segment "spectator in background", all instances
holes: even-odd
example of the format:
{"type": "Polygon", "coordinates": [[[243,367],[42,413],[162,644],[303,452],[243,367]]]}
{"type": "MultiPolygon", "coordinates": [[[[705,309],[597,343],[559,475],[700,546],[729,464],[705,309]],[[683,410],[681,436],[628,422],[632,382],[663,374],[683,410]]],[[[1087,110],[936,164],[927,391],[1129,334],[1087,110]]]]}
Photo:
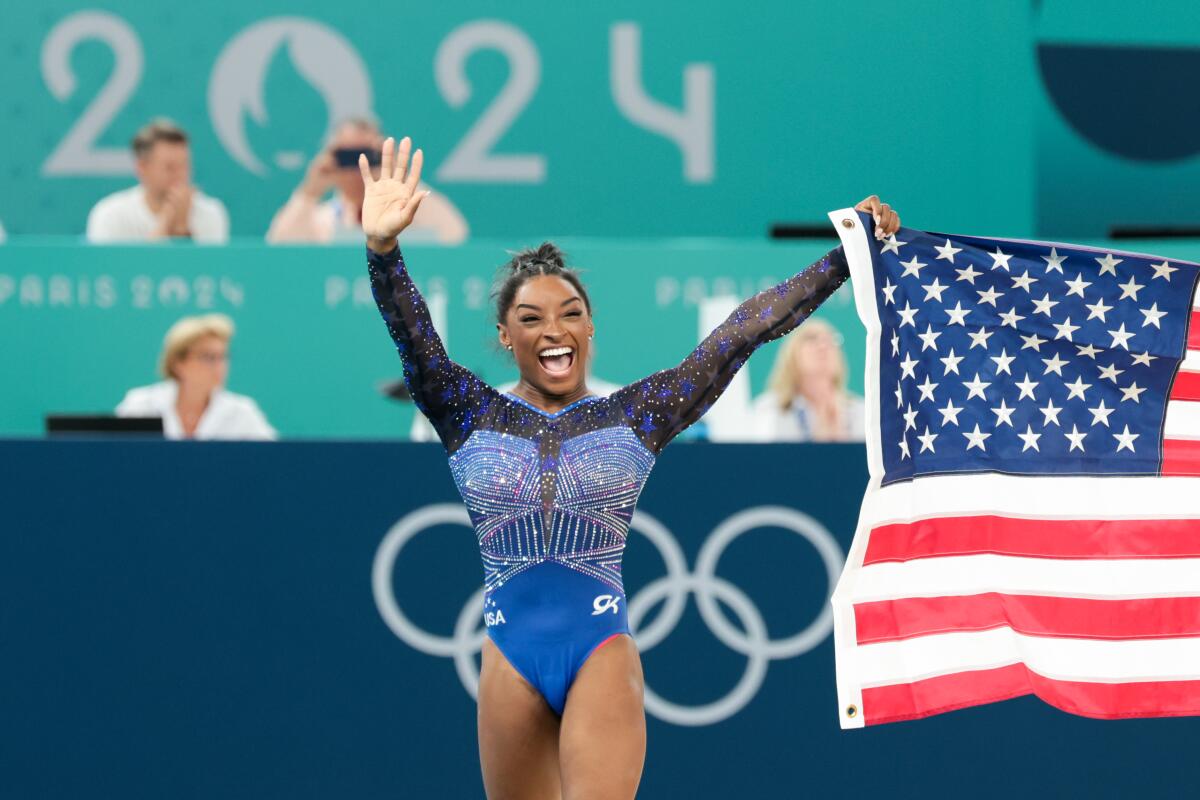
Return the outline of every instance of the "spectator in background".
{"type": "Polygon", "coordinates": [[[222,313],[180,319],[170,329],[165,336],[159,369],[166,380],[152,385],[131,389],[116,409],[117,416],[127,417],[161,416],[166,439],[246,439],[273,440],[278,436],[252,398],[224,390],[229,368],[229,344],[235,331],[232,321],[222,313]]]}
{"type": "Polygon", "coordinates": [[[136,242],[173,238],[190,239],[197,242],[223,244],[229,239],[229,219],[225,208],[221,202],[202,193],[192,183],[190,148],[187,133],[167,119],[155,119],[138,131],[132,142],[138,185],[105,197],[94,206],[88,216],[86,238],[93,243],[136,242]]]}
{"type": "Polygon", "coordinates": [[[0,224],[0,244],[3,244],[6,240],[6,232],[1,222],[0,224]]]}
{"type": "MultiPolygon", "coordinates": [[[[360,242],[362,237],[361,219],[364,185],[358,166],[358,154],[366,152],[372,166],[377,170],[382,139],[377,123],[370,119],[354,118],[337,124],[331,139],[309,164],[304,179],[273,219],[267,234],[269,243],[305,243],[360,242]],[[321,202],[332,189],[334,196],[321,202]]],[[[433,194],[423,201],[406,235],[409,242],[459,244],[468,237],[468,225],[458,209],[444,196],[433,194]]],[[[420,190],[431,189],[422,182],[420,190]]]]}
{"type": "Polygon", "coordinates": [[[863,398],[848,391],[846,385],[848,369],[840,335],[830,324],[819,318],[810,319],[784,340],[776,358],[766,392],[756,399],[753,407],[755,440],[769,442],[821,441],[825,442],[864,441],[865,407],[863,398]]]}

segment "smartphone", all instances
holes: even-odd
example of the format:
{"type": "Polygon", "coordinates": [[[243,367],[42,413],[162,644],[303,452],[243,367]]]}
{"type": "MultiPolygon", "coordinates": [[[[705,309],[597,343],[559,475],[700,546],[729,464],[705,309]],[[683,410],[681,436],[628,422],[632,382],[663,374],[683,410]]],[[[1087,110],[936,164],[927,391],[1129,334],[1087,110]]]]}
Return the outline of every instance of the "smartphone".
{"type": "Polygon", "coordinates": [[[360,153],[365,153],[370,166],[378,166],[381,162],[381,151],[373,149],[364,151],[352,148],[340,148],[333,151],[334,158],[338,167],[344,169],[357,168],[360,153]]]}

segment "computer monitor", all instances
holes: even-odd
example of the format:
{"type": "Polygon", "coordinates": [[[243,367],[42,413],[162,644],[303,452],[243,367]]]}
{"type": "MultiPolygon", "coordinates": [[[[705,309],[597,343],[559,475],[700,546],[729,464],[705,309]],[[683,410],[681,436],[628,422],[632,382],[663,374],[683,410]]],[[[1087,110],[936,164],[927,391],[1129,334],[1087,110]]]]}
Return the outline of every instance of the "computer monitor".
{"type": "Polygon", "coordinates": [[[46,433],[51,436],[66,435],[101,435],[162,437],[163,433],[163,422],[161,417],[120,417],[110,414],[46,414],[45,419],[46,433]]]}

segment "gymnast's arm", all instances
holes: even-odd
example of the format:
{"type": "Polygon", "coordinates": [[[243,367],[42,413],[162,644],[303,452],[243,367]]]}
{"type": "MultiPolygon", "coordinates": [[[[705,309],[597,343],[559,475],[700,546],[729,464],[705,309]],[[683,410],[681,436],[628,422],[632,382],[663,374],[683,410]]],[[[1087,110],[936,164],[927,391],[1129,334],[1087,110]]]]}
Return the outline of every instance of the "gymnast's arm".
{"type": "MultiPolygon", "coordinates": [[[[850,277],[844,251],[839,247],[791,278],[746,300],[719,326],[678,366],[654,374],[617,392],[614,397],[624,410],[628,423],[647,447],[657,454],[673,438],[700,418],[727,388],[739,369],[757,348],[794,330],[850,277]]],[[[876,216],[878,235],[890,234],[899,229],[899,217],[873,195],[855,207],[876,216]]]]}
{"type": "Polygon", "coordinates": [[[368,267],[374,298],[401,357],[404,378],[415,404],[430,420],[449,452],[453,451],[469,434],[477,417],[492,399],[495,392],[468,370],[450,360],[433,325],[428,308],[409,274],[399,249],[397,237],[410,223],[426,192],[417,192],[423,156],[421,149],[413,153],[411,169],[408,165],[410,142],[406,136],[393,158],[394,141],[390,138],[384,142],[379,179],[373,178],[365,157],[360,155],[360,167],[365,187],[362,222],[368,249],[368,267]]]}

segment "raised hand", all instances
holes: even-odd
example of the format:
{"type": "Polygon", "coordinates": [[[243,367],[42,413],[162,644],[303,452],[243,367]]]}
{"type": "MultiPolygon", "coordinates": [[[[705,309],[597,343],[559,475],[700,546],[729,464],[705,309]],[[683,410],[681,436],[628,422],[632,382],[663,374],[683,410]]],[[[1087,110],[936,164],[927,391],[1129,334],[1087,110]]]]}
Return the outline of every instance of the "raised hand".
{"type": "Polygon", "coordinates": [[[900,227],[900,219],[894,210],[887,203],[882,203],[877,195],[871,195],[856,205],[855,210],[871,213],[876,223],[876,237],[881,238],[896,233],[900,227]]]}
{"type": "Polygon", "coordinates": [[[409,136],[402,139],[397,150],[394,139],[390,137],[383,144],[381,156],[380,175],[377,180],[372,176],[366,156],[360,154],[359,165],[365,188],[362,210],[362,226],[370,247],[377,252],[388,252],[396,246],[395,239],[411,222],[421,202],[430,192],[417,192],[424,155],[420,149],[412,154],[411,165],[409,161],[411,142],[409,136]]]}

